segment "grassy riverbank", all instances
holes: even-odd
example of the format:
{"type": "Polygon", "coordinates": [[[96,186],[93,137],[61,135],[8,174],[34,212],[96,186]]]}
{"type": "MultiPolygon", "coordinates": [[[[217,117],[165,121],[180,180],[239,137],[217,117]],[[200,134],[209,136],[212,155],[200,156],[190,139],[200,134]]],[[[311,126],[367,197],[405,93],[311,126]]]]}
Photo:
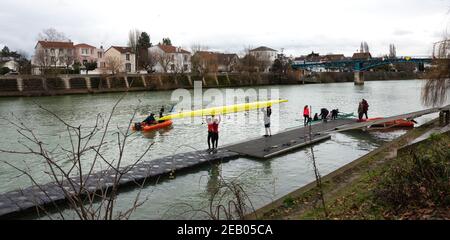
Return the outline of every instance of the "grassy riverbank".
{"type": "Polygon", "coordinates": [[[450,184],[448,180],[450,175],[450,138],[448,134],[438,136],[434,135],[426,141],[406,151],[402,151],[397,154],[397,150],[433,127],[434,123],[415,129],[346,166],[322,178],[327,215],[319,201],[319,194],[314,182],[257,211],[257,218],[264,219],[435,219],[450,219],[450,184]]]}

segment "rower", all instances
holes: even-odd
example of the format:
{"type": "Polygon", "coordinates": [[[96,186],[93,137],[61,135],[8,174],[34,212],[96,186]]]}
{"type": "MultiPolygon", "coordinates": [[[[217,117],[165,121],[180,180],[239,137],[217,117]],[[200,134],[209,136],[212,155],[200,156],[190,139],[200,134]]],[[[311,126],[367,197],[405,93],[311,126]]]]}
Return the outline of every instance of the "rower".
{"type": "Polygon", "coordinates": [[[151,114],[141,123],[143,123],[147,125],[151,125],[155,123],[156,121],[153,113],[149,113],[151,114]]]}

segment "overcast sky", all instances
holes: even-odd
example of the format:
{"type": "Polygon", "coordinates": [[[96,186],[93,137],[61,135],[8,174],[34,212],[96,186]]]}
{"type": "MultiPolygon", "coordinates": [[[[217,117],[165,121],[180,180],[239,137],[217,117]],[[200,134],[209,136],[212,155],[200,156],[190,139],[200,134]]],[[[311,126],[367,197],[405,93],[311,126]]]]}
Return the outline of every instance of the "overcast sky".
{"type": "Polygon", "coordinates": [[[0,47],[6,45],[15,50],[21,49],[31,54],[34,48],[38,33],[45,28],[53,27],[67,35],[74,43],[86,43],[97,46],[126,45],[129,30],[135,28],[150,33],[152,43],[158,43],[164,37],[169,37],[173,44],[188,49],[194,44],[206,45],[212,50],[241,53],[245,47],[267,46],[297,56],[315,51],[321,54],[332,53],[343,53],[350,56],[359,46],[361,41],[367,41],[373,56],[377,56],[388,53],[390,42],[396,45],[398,55],[426,55],[431,53],[432,43],[441,39],[449,24],[450,0],[347,0],[343,1],[331,0],[181,0],[125,0],[0,0],[0,47]]]}

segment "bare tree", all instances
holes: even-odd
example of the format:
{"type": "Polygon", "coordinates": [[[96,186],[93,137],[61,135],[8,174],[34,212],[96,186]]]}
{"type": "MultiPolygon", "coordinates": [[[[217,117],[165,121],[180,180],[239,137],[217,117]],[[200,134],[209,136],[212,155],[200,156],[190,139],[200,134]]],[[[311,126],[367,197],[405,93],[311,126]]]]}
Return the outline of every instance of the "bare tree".
{"type": "Polygon", "coordinates": [[[106,69],[110,71],[113,75],[117,73],[121,70],[121,65],[122,67],[123,63],[120,57],[108,56],[105,59],[106,69]]]}
{"type": "Polygon", "coordinates": [[[153,52],[149,52],[148,57],[148,61],[147,70],[151,70],[149,71],[153,72],[153,68],[158,62],[158,56],[157,54],[153,52]]]}
{"type": "Polygon", "coordinates": [[[422,90],[422,101],[425,105],[432,106],[436,106],[444,104],[447,99],[450,86],[450,58],[449,60],[450,52],[450,38],[446,37],[443,41],[434,44],[434,49],[437,49],[437,53],[433,53],[434,58],[433,62],[433,66],[428,75],[428,79],[422,90]]]}
{"type": "Polygon", "coordinates": [[[164,73],[167,73],[169,71],[169,67],[171,67],[172,61],[172,56],[170,54],[162,53],[155,53],[156,55],[157,61],[161,66],[163,69],[164,73]]]}
{"type": "Polygon", "coordinates": [[[389,58],[396,58],[396,48],[394,44],[390,44],[389,47],[389,58]]]}
{"type": "Polygon", "coordinates": [[[137,29],[133,29],[135,30],[130,30],[128,36],[128,47],[130,47],[135,54],[137,52],[138,42],[139,36],[141,35],[141,31],[137,29]]]}
{"type": "MultiPolygon", "coordinates": [[[[110,113],[106,118],[99,114],[96,119],[95,124],[92,128],[71,125],[53,112],[40,105],[38,107],[55,118],[59,124],[63,125],[67,132],[66,143],[61,142],[55,147],[45,143],[34,130],[30,129],[28,124],[16,118],[12,119],[3,118],[17,129],[18,134],[27,141],[19,141],[18,145],[22,146],[24,150],[10,150],[0,149],[1,153],[29,156],[33,156],[42,159],[48,170],[45,171],[53,182],[45,185],[40,184],[28,169],[19,167],[7,161],[2,161],[7,165],[13,168],[31,180],[33,187],[47,198],[51,199],[51,193],[47,190],[50,185],[53,189],[63,193],[71,210],[75,213],[76,218],[83,220],[97,220],[128,219],[135,210],[146,201],[140,201],[140,190],[129,209],[119,212],[115,210],[117,196],[119,191],[119,186],[122,178],[126,174],[143,159],[150,149],[151,145],[128,167],[122,167],[125,149],[131,135],[130,128],[139,106],[135,110],[125,130],[118,127],[115,133],[117,140],[118,155],[109,159],[105,151],[111,147],[112,142],[106,142],[106,135],[111,133],[110,127],[112,118],[118,105],[123,98],[123,95],[113,107],[110,113]],[[99,164],[107,168],[94,174],[94,169],[99,164]]],[[[37,212],[38,216],[44,215],[51,219],[53,218],[47,209],[40,204],[41,200],[36,196],[37,212]]],[[[57,204],[51,206],[56,209],[59,219],[67,219],[57,204]]],[[[136,183],[142,188],[146,180],[145,178],[141,183],[136,183]]]]}
{"type": "Polygon", "coordinates": [[[192,68],[193,72],[199,73],[199,74],[203,75],[207,73],[211,73],[216,72],[218,71],[219,59],[219,54],[213,52],[207,51],[208,47],[199,44],[197,45],[193,45],[191,48],[194,53],[191,59],[192,68]]]}
{"type": "Polygon", "coordinates": [[[369,53],[369,47],[367,43],[368,42],[364,42],[364,51],[365,53],[369,53]]]}
{"type": "Polygon", "coordinates": [[[45,72],[45,70],[49,68],[51,64],[51,59],[48,53],[45,49],[37,49],[34,56],[34,64],[36,64],[38,66],[41,73],[41,74],[45,72]]]}
{"type": "Polygon", "coordinates": [[[42,32],[38,34],[38,40],[47,41],[62,41],[66,42],[70,41],[68,37],[62,32],[57,31],[55,28],[48,28],[43,30],[42,31],[42,32]]]}

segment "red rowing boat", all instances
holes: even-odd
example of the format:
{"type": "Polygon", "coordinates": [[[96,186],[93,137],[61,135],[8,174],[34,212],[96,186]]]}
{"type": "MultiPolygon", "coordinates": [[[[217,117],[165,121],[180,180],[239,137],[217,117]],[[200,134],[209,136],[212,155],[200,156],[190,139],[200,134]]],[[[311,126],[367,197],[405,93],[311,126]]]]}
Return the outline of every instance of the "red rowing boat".
{"type": "MultiPolygon", "coordinates": [[[[373,127],[414,127],[415,122],[410,120],[401,119],[390,121],[388,122],[371,125],[373,127]]],[[[358,122],[364,122],[377,120],[384,119],[383,117],[379,117],[377,118],[373,118],[358,120],[358,122]]]]}
{"type": "Polygon", "coordinates": [[[150,125],[148,125],[140,124],[138,128],[136,125],[133,125],[133,130],[138,131],[144,131],[144,132],[156,130],[163,128],[165,128],[170,126],[174,123],[170,120],[167,120],[163,122],[150,125]]]}

